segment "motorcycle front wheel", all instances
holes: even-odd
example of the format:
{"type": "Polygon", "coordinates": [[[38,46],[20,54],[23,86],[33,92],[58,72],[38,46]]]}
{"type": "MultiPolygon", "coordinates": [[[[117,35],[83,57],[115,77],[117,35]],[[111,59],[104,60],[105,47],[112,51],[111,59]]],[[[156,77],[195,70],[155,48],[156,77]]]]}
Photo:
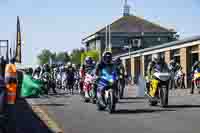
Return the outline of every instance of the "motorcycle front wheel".
{"type": "Polygon", "coordinates": [[[115,91],[111,90],[110,89],[108,99],[107,100],[108,112],[111,113],[115,112],[115,109],[116,105],[114,92],[115,91]]]}
{"type": "Polygon", "coordinates": [[[97,99],[96,102],[97,110],[100,111],[107,109],[106,108],[106,106],[104,104],[103,106],[101,102],[104,102],[102,100],[102,96],[99,95],[99,97],[97,93],[97,95],[97,99]]]}
{"type": "Polygon", "coordinates": [[[154,101],[150,99],[149,102],[150,106],[156,106],[158,103],[158,101],[154,101]]]}
{"type": "Polygon", "coordinates": [[[166,87],[167,88],[163,87],[160,87],[160,97],[161,107],[166,107],[168,104],[168,88],[166,87]]]}

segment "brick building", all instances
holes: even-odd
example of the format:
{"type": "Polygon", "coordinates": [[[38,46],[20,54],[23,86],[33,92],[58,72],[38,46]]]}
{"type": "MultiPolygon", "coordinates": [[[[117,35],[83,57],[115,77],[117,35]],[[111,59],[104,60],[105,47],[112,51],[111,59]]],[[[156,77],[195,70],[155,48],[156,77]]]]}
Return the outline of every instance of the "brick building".
{"type": "Polygon", "coordinates": [[[140,75],[145,76],[148,63],[150,62],[152,54],[157,53],[161,54],[164,56],[166,63],[169,63],[173,56],[175,56],[182,67],[183,69],[183,71],[186,75],[185,82],[188,87],[190,86],[190,81],[187,80],[189,75],[191,71],[192,63],[193,65],[195,61],[200,60],[200,36],[196,36],[188,38],[182,40],[170,42],[171,43],[165,43],[161,45],[155,46],[150,48],[146,48],[141,50],[137,50],[130,53],[121,54],[114,57],[120,57],[122,60],[127,72],[128,73],[132,76],[130,77],[137,77],[140,75]]]}

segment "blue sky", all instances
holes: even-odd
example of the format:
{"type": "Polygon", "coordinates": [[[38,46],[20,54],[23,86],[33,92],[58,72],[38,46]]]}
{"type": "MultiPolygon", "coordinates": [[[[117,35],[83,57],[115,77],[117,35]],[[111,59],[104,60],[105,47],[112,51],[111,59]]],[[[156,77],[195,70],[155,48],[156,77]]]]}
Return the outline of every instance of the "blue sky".
{"type": "MultiPolygon", "coordinates": [[[[25,43],[23,47],[23,62],[26,64],[35,64],[37,54],[44,48],[48,48],[55,52],[58,51],[68,51],[81,46],[81,39],[90,33],[94,32],[98,29],[122,16],[122,12],[123,0],[70,0],[72,1],[66,0],[0,0],[0,39],[8,39],[12,45],[16,37],[16,16],[19,15],[21,19],[22,37],[25,43]]],[[[131,13],[157,23],[168,28],[173,28],[180,33],[181,37],[187,37],[195,35],[200,35],[200,1],[198,0],[128,0],[128,3],[132,6],[131,13]]]]}

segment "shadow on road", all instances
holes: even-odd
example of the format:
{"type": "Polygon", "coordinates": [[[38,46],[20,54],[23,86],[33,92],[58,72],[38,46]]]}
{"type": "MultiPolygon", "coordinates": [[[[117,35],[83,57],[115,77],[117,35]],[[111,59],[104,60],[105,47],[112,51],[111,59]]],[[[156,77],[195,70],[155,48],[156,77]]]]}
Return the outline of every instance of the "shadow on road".
{"type": "Polygon", "coordinates": [[[185,104],[183,105],[168,105],[167,108],[200,108],[200,104],[198,105],[191,105],[185,104]]]}
{"type": "Polygon", "coordinates": [[[120,110],[115,110],[117,111],[113,114],[132,114],[143,113],[147,113],[162,112],[175,111],[177,110],[173,110],[169,109],[171,110],[167,109],[136,109],[132,110],[126,109],[122,109],[120,110]]]}
{"type": "Polygon", "coordinates": [[[144,101],[118,101],[119,104],[123,104],[136,103],[144,103],[144,101]]]}
{"type": "Polygon", "coordinates": [[[68,105],[69,104],[61,104],[53,103],[51,104],[34,104],[34,106],[56,106],[54,107],[58,106],[56,107],[68,105]]]}
{"type": "Polygon", "coordinates": [[[147,99],[144,97],[124,97],[123,99],[127,100],[132,99],[147,99]]]}
{"type": "Polygon", "coordinates": [[[53,133],[43,122],[33,111],[30,107],[26,102],[24,99],[20,99],[17,103],[16,112],[16,124],[15,124],[17,132],[15,133],[53,133]]]}
{"type": "Polygon", "coordinates": [[[69,98],[72,96],[67,93],[60,93],[58,94],[51,94],[39,96],[34,96],[26,97],[26,99],[47,99],[55,97],[56,98],[62,97],[69,98]]]}

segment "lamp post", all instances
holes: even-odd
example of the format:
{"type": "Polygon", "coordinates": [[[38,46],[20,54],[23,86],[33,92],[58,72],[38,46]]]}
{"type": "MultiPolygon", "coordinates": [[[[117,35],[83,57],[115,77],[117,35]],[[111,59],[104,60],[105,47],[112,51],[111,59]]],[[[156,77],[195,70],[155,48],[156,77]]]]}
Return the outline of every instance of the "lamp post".
{"type": "Polygon", "coordinates": [[[132,45],[131,41],[128,41],[128,45],[125,45],[124,48],[127,49],[128,49],[128,54],[131,59],[131,48],[133,48],[133,43],[132,45]]]}

